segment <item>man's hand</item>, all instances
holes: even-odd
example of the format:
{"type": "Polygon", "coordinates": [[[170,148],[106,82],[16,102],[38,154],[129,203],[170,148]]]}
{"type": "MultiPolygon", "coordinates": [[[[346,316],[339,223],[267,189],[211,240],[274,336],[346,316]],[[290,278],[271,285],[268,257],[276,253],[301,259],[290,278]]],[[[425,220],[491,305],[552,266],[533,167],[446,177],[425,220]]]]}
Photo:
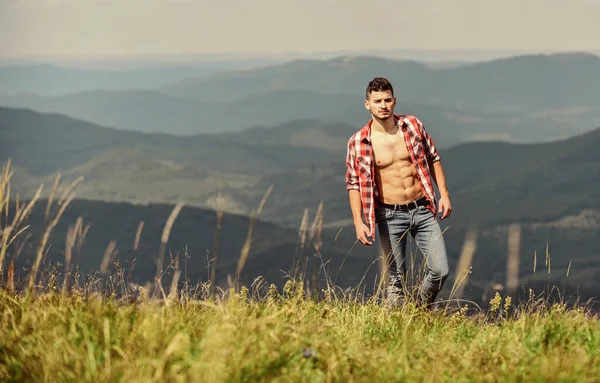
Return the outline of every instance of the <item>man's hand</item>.
{"type": "Polygon", "coordinates": [[[452,211],[452,208],[449,196],[442,196],[439,201],[439,213],[443,213],[443,215],[439,218],[442,219],[442,220],[449,217],[452,211]]]}
{"type": "Polygon", "coordinates": [[[368,238],[370,235],[370,231],[368,227],[361,221],[359,222],[355,222],[356,235],[358,240],[363,244],[366,245],[372,245],[372,242],[369,241],[368,238]]]}

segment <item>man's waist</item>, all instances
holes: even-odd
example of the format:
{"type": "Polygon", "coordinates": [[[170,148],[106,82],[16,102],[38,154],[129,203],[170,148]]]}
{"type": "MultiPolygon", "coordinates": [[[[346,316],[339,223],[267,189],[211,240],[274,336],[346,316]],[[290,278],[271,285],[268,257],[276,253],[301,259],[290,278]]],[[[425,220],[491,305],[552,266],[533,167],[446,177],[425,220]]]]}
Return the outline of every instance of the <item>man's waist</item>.
{"type": "Polygon", "coordinates": [[[406,211],[415,209],[420,206],[426,206],[430,205],[430,202],[426,196],[422,197],[409,203],[397,204],[392,204],[384,203],[378,199],[376,202],[376,206],[394,210],[406,211]]]}

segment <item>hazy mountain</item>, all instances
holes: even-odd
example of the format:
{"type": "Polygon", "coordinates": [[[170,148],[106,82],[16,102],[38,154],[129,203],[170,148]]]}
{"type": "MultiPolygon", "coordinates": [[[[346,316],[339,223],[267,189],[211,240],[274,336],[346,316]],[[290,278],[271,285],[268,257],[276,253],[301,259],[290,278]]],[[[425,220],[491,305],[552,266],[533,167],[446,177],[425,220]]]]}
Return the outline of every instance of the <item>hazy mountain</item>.
{"type": "MultiPolygon", "coordinates": [[[[159,134],[145,134],[103,127],[57,114],[46,114],[33,111],[0,107],[0,133],[2,140],[2,157],[9,157],[32,173],[40,175],[85,166],[87,161],[96,158],[98,164],[105,164],[100,154],[122,150],[124,154],[136,152],[152,162],[169,161],[200,170],[220,172],[232,170],[241,174],[259,172],[264,169],[281,170],[327,161],[346,149],[333,146],[340,141],[338,133],[345,129],[344,137],[352,134],[354,127],[340,123],[325,123],[308,120],[289,123],[282,127],[261,128],[268,139],[263,142],[259,139],[248,141],[248,137],[234,133],[214,135],[199,135],[187,137],[159,134]],[[322,129],[319,140],[314,142],[302,140],[303,133],[322,129]],[[332,143],[331,147],[325,144],[329,138],[332,143]]],[[[113,154],[104,159],[112,162],[117,158],[113,154]]]]}
{"type": "Polygon", "coordinates": [[[268,186],[255,187],[257,176],[274,171],[289,171],[299,167],[316,166],[344,156],[344,143],[355,128],[341,123],[328,124],[307,120],[272,128],[255,128],[264,132],[253,139],[235,133],[186,137],[130,132],[102,127],[60,115],[5,108],[0,108],[0,141],[2,145],[1,155],[3,160],[10,158],[19,169],[17,173],[21,185],[32,193],[41,181],[51,184],[56,173],[61,172],[69,181],[83,175],[87,179],[80,189],[85,197],[115,201],[156,202],[180,199],[201,206],[214,206],[220,188],[226,195],[223,202],[225,209],[246,213],[250,207],[241,205],[230,192],[234,190],[245,198],[264,193],[268,186]],[[313,134],[315,140],[305,140],[313,134]]]}
{"type": "MultiPolygon", "coordinates": [[[[512,129],[522,124],[529,125],[550,126],[550,138],[565,138],[574,132],[582,132],[600,126],[600,109],[595,101],[600,99],[600,57],[590,54],[555,54],[520,56],[449,68],[433,69],[423,64],[410,61],[401,61],[367,56],[343,57],[327,60],[305,60],[243,71],[224,72],[194,80],[188,79],[164,87],[163,91],[169,94],[204,101],[219,99],[245,98],[257,93],[282,90],[301,90],[327,94],[347,94],[363,98],[367,83],[375,76],[386,76],[394,84],[399,103],[437,105],[481,115],[485,113],[496,113],[494,117],[484,117],[483,120],[503,121],[512,129]]],[[[467,112],[463,119],[467,124],[472,118],[467,112]]],[[[546,137],[547,133],[538,133],[538,137],[546,137]]],[[[502,129],[492,132],[497,135],[502,133],[502,129]]],[[[482,134],[490,134],[485,129],[481,129],[482,134]]]]}
{"type": "MultiPolygon", "coordinates": [[[[347,226],[350,213],[343,178],[344,171],[343,152],[330,151],[323,141],[339,142],[345,128],[343,124],[321,125],[307,120],[274,128],[263,127],[245,132],[246,136],[234,134],[206,135],[188,138],[156,134],[143,134],[103,128],[64,117],[2,108],[0,112],[0,137],[3,161],[12,157],[16,178],[12,190],[25,198],[43,181],[49,188],[57,170],[63,171],[63,183],[83,174],[86,178],[77,188],[79,197],[116,201],[151,202],[183,202],[208,207],[221,206],[232,212],[246,213],[257,207],[269,185],[275,185],[262,213],[262,219],[297,227],[306,208],[312,221],[319,202],[323,202],[324,219],[323,256],[338,260],[347,256],[343,274],[349,284],[358,283],[374,258],[374,248],[356,247],[352,226],[347,226]]],[[[506,251],[506,226],[514,222],[523,222],[521,275],[544,284],[548,280],[542,265],[548,245],[556,279],[591,294],[598,294],[594,281],[600,273],[599,250],[596,239],[600,223],[600,207],[596,202],[600,196],[600,159],[595,148],[600,143],[600,129],[565,141],[531,145],[518,145],[495,142],[465,144],[441,151],[455,211],[451,219],[441,223],[445,229],[452,266],[456,262],[467,228],[474,227],[479,235],[470,294],[481,296],[491,282],[502,281],[506,251]],[[534,253],[538,256],[536,274],[531,276],[534,253]],[[570,279],[565,277],[570,263],[570,279]]],[[[110,239],[129,247],[139,220],[155,221],[154,240],[170,209],[164,205],[159,212],[150,207],[82,202],[77,211],[67,213],[63,226],[81,214],[93,222],[99,236],[87,248],[95,254],[89,265],[97,263],[110,239]],[[121,225],[125,228],[124,234],[118,235],[121,225]]],[[[296,229],[273,228],[265,231],[261,241],[257,241],[254,275],[281,275],[279,270],[293,258],[296,229]],[[263,242],[276,237],[272,248],[263,242]]],[[[194,257],[205,256],[214,234],[214,221],[198,217],[190,218],[188,228],[175,227],[174,231],[185,232],[185,238],[173,245],[174,252],[181,250],[186,242],[205,241],[193,250],[194,257]]],[[[231,242],[226,253],[237,258],[245,232],[242,223],[224,238],[231,242]]],[[[54,239],[57,250],[65,246],[63,233],[54,239]]],[[[155,266],[145,261],[146,273],[155,266]]],[[[149,248],[158,249],[155,241],[149,248]]]]}
{"type": "Polygon", "coordinates": [[[86,91],[103,89],[105,90],[144,89],[156,88],[191,77],[199,77],[220,72],[224,70],[245,69],[267,64],[269,62],[246,62],[242,60],[233,62],[225,61],[218,61],[188,64],[166,63],[160,64],[155,62],[151,64],[126,62],[114,64],[98,62],[90,63],[75,63],[59,65],[44,63],[38,63],[0,66],[0,94],[6,95],[22,93],[32,93],[40,95],[62,95],[86,91]],[[98,68],[89,68],[94,66],[98,68]]]}
{"type": "MultiPolygon", "coordinates": [[[[423,64],[415,62],[363,56],[343,57],[325,60],[296,60],[288,63],[241,71],[224,72],[198,79],[188,79],[163,87],[161,91],[173,95],[205,101],[220,99],[240,99],[254,94],[272,91],[291,90],[303,90],[328,94],[342,94],[355,95],[364,100],[364,94],[367,82],[376,76],[387,76],[398,85],[398,95],[403,102],[412,101],[407,96],[421,79],[433,80],[431,70],[423,64]]],[[[420,85],[426,88],[426,83],[420,85]]]]}
{"type": "MultiPolygon", "coordinates": [[[[0,96],[0,105],[62,114],[109,127],[143,132],[191,135],[206,133],[239,131],[256,126],[274,126],[297,120],[321,120],[326,123],[345,123],[357,130],[367,122],[370,116],[363,106],[363,98],[357,95],[323,94],[300,90],[285,90],[260,93],[230,102],[221,101],[205,102],[170,96],[154,91],[141,90],[137,91],[94,91],[60,97],[45,97],[33,95],[0,96]]],[[[571,134],[579,124],[566,125],[552,116],[528,116],[518,113],[511,114],[466,112],[447,107],[399,102],[396,113],[417,115],[425,124],[439,146],[446,147],[465,141],[494,139],[521,141],[543,141],[571,134]]]]}
{"type": "Polygon", "coordinates": [[[90,91],[55,97],[44,97],[28,94],[0,97],[0,105],[60,113],[99,124],[129,130],[175,134],[195,134],[209,132],[238,131],[255,126],[272,126],[300,119],[314,119],[344,122],[359,128],[370,117],[362,107],[366,83],[375,76],[388,76],[395,85],[399,103],[396,112],[418,115],[444,146],[466,141],[498,139],[516,142],[538,142],[564,138],[600,126],[600,108],[593,101],[600,98],[600,58],[593,55],[559,55],[523,56],[436,70],[420,63],[363,56],[338,58],[326,60],[300,60],[248,70],[226,71],[196,79],[186,79],[157,90],[90,91]]]}
{"type": "MultiPolygon", "coordinates": [[[[280,202],[270,203],[274,211],[265,210],[266,215],[281,222],[287,221],[278,212],[278,203],[287,210],[289,219],[298,222],[305,207],[313,207],[322,199],[332,220],[346,218],[345,198],[343,182],[345,143],[355,129],[351,125],[304,120],[278,126],[256,128],[240,133],[227,133],[186,137],[130,132],[104,128],[58,115],[46,115],[30,111],[0,108],[0,129],[3,159],[10,158],[33,177],[53,174],[58,171],[72,176],[85,175],[89,186],[85,196],[112,200],[159,201],[179,198],[204,206],[214,200],[219,189],[223,188],[231,204],[243,212],[257,205],[268,185],[275,184],[274,195],[280,202]],[[289,206],[289,200],[301,202],[289,206]]],[[[600,196],[599,158],[594,147],[600,142],[600,130],[553,143],[519,145],[496,142],[470,143],[440,150],[454,200],[465,202],[456,214],[462,220],[480,224],[501,223],[511,219],[528,221],[557,219],[566,214],[576,214],[600,196]]]]}
{"type": "Polygon", "coordinates": [[[132,144],[136,135],[131,133],[102,127],[61,115],[36,113],[26,110],[13,109],[0,107],[0,120],[1,150],[3,159],[11,158],[18,165],[34,175],[43,175],[63,169],[74,167],[107,150],[116,146],[132,144]]]}
{"type": "Polygon", "coordinates": [[[59,113],[98,124],[121,129],[148,132],[160,132],[176,134],[181,133],[197,133],[211,131],[212,125],[210,121],[204,122],[203,117],[211,116],[216,106],[182,98],[177,98],[148,90],[130,91],[132,90],[116,91],[98,90],[63,96],[47,97],[30,94],[4,97],[0,97],[0,104],[20,108],[28,108],[43,112],[59,113]]]}
{"type": "MultiPolygon", "coordinates": [[[[324,95],[301,91],[278,91],[255,95],[238,101],[209,103],[168,96],[152,91],[95,91],[67,96],[55,97],[43,97],[32,95],[24,95],[17,97],[0,97],[0,104],[21,108],[29,108],[37,111],[58,113],[106,126],[127,130],[176,134],[193,134],[217,132],[237,131],[258,126],[271,126],[298,120],[322,120],[326,122],[342,122],[353,126],[356,131],[370,118],[359,97],[336,95],[324,95]]],[[[464,116],[464,120],[457,117],[458,112],[437,107],[404,104],[399,107],[404,113],[417,114],[423,120],[442,146],[455,144],[479,132],[496,131],[500,128],[495,120],[472,114],[464,116]]]]}
{"type": "Polygon", "coordinates": [[[595,108],[599,105],[596,100],[600,99],[600,57],[592,54],[556,54],[554,55],[541,55],[523,56],[478,63],[445,70],[438,72],[437,90],[443,95],[443,102],[447,103],[454,98],[456,102],[450,105],[459,106],[458,103],[469,109],[476,108],[484,110],[512,110],[539,111],[555,109],[559,110],[583,107],[595,108]]]}
{"type": "Polygon", "coordinates": [[[242,71],[220,73],[195,80],[188,79],[163,87],[164,91],[174,95],[206,101],[224,98],[241,98],[253,94],[276,90],[302,89],[317,92],[351,94],[363,97],[367,82],[376,76],[385,76],[397,87],[397,97],[403,102],[434,103],[470,109],[504,110],[508,108],[532,111],[579,106],[595,106],[594,100],[600,99],[600,57],[590,54],[556,54],[520,56],[461,66],[457,68],[429,69],[426,65],[410,61],[401,61],[367,56],[343,57],[327,60],[305,60],[242,71]]]}
{"type": "Polygon", "coordinates": [[[600,197],[600,152],[595,149],[600,143],[600,128],[591,132],[566,140],[544,144],[520,145],[507,145],[499,143],[460,146],[447,151],[446,161],[451,167],[449,177],[456,199],[465,201],[464,207],[457,217],[474,222],[501,223],[509,220],[533,222],[557,219],[566,215],[576,215],[585,208],[600,208],[597,201],[600,197]],[[470,173],[474,178],[468,179],[470,173]]]}

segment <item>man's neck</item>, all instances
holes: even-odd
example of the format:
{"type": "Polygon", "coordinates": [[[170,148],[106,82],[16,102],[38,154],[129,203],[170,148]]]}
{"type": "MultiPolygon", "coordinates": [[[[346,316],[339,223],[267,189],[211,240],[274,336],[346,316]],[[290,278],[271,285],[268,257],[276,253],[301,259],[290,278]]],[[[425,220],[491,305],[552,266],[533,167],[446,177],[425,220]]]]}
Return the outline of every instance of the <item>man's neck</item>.
{"type": "Polygon", "coordinates": [[[385,132],[389,134],[394,134],[397,132],[398,128],[395,117],[391,115],[391,117],[385,120],[381,120],[374,117],[372,117],[372,129],[376,131],[385,132]]]}

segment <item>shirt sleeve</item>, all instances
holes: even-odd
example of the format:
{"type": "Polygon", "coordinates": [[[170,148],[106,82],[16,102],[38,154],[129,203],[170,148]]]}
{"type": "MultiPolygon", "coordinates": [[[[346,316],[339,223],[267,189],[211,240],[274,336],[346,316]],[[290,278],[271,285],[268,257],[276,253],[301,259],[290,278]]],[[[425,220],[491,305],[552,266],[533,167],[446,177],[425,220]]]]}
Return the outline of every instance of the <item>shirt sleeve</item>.
{"type": "Polygon", "coordinates": [[[440,161],[440,156],[432,138],[427,132],[421,120],[417,119],[418,124],[424,147],[425,153],[429,162],[434,163],[432,162],[440,161]]]}
{"type": "Polygon", "coordinates": [[[346,189],[349,190],[359,190],[359,179],[358,174],[355,167],[356,166],[355,155],[355,148],[354,137],[348,141],[347,149],[346,162],[346,175],[345,173],[346,189]]]}

